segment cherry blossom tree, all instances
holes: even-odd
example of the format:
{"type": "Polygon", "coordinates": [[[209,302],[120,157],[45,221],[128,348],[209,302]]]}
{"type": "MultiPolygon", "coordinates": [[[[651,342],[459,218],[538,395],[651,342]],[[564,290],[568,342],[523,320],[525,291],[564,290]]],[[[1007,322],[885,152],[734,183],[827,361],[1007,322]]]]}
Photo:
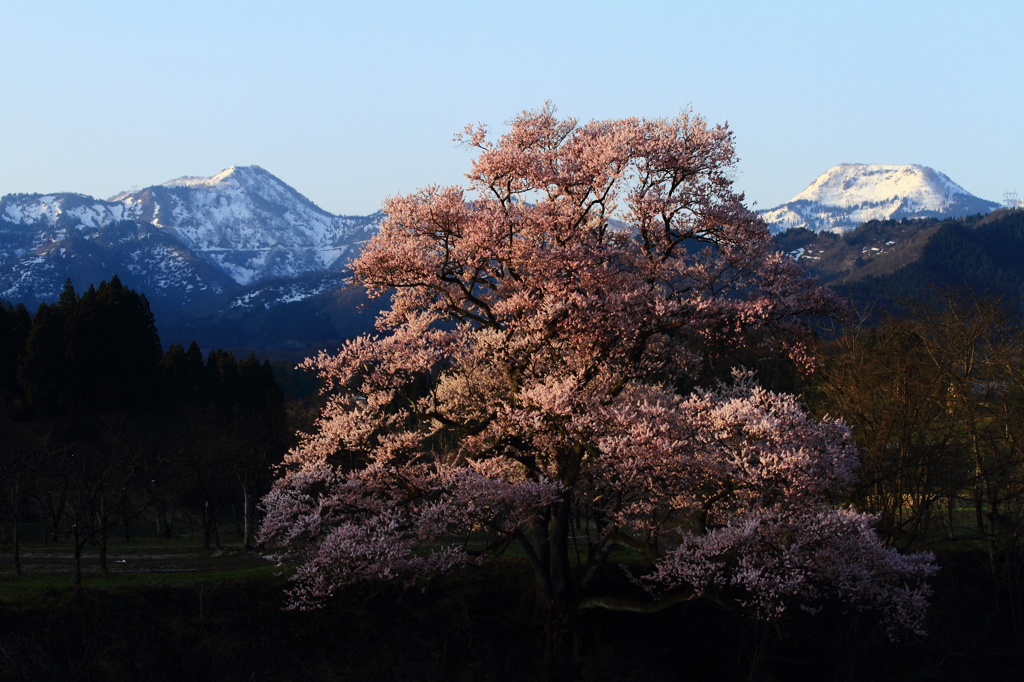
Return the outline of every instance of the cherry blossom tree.
{"type": "Polygon", "coordinates": [[[707,390],[686,391],[709,354],[753,343],[811,367],[797,316],[834,311],[839,303],[773,247],[765,226],[732,189],[733,139],[731,132],[687,111],[672,119],[560,120],[551,105],[519,115],[496,141],[484,126],[470,126],[456,139],[478,152],[466,187],[432,187],[385,202],[386,220],[354,264],[355,280],[377,295],[392,291],[391,307],[378,320],[379,335],[352,339],[335,355],[322,354],[303,363],[322,377],[328,398],[314,430],[289,454],[265,506],[262,540],[279,548],[277,560],[298,565],[290,595],[292,607],[312,608],[343,586],[359,581],[404,581],[483,560],[516,544],[534,568],[541,612],[553,650],[569,650],[578,613],[595,608],[653,611],[684,599],[703,598],[743,605],[770,619],[794,607],[814,609],[829,599],[879,611],[889,622],[918,630],[925,606],[930,556],[901,556],[882,546],[871,530],[871,517],[836,505],[857,464],[846,425],[810,419],[795,398],[760,389],[748,372],[707,390]],[[633,580],[644,587],[649,598],[629,600],[599,592],[600,574],[617,553],[628,553],[633,580]]]}

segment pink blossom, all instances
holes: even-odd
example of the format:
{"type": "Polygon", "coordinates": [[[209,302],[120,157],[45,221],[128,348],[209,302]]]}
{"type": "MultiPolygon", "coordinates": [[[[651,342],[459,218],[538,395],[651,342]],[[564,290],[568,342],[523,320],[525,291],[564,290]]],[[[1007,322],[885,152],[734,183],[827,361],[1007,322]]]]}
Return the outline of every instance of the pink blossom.
{"type": "Polygon", "coordinates": [[[353,265],[356,280],[378,295],[391,290],[391,307],[378,319],[379,336],[352,339],[335,355],[320,354],[302,364],[322,377],[328,400],[311,433],[290,454],[265,504],[262,539],[279,548],[278,560],[297,564],[291,603],[309,608],[344,585],[363,580],[413,580],[519,543],[536,571],[542,596],[565,609],[619,604],[588,593],[598,572],[619,547],[646,555],[651,598],[726,591],[765,617],[835,598],[886,613],[891,622],[919,628],[927,593],[928,556],[904,557],[881,546],[870,529],[870,518],[837,505],[857,466],[847,427],[835,420],[813,421],[794,397],[766,391],[741,372],[726,386],[680,395],[673,390],[702,365],[702,347],[737,348],[754,340],[811,368],[797,315],[836,312],[839,302],[775,250],[764,225],[732,190],[733,134],[687,111],[673,119],[559,120],[551,106],[521,114],[496,142],[478,125],[457,138],[479,152],[464,188],[434,187],[386,201],[387,220],[353,265]]]}

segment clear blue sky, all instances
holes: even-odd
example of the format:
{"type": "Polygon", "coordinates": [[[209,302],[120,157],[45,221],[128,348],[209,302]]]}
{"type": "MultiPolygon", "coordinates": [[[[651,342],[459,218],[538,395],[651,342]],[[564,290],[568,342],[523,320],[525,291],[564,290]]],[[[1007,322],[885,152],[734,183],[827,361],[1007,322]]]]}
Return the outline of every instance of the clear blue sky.
{"type": "Polygon", "coordinates": [[[979,196],[1000,201],[1005,190],[1024,192],[1024,1],[958,2],[632,1],[404,2],[289,1],[64,2],[0,0],[0,193],[75,191],[102,197],[186,175],[210,176],[231,165],[261,165],[331,212],[362,215],[376,210],[384,197],[430,184],[460,183],[472,156],[451,142],[452,134],[471,121],[499,125],[519,111],[553,100],[562,114],[586,120],[626,116],[669,117],[688,105],[714,122],[730,122],[741,156],[736,183],[762,209],[785,202],[831,166],[841,162],[918,163],[934,167],[979,196]]]}

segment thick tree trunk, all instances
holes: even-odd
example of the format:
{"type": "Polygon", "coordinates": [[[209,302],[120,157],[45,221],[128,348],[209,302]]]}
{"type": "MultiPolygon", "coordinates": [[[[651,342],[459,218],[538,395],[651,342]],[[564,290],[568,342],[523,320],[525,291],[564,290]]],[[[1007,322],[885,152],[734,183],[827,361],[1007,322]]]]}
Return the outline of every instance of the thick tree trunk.
{"type": "Polygon", "coordinates": [[[575,605],[563,601],[550,604],[545,617],[545,637],[544,670],[545,678],[550,682],[559,682],[576,680],[579,678],[580,656],[579,636],[577,626],[577,613],[575,605]]]}
{"type": "Polygon", "coordinates": [[[577,597],[569,559],[569,539],[573,514],[570,495],[553,507],[550,517],[541,521],[535,526],[534,534],[537,545],[538,568],[537,583],[538,588],[537,615],[544,628],[545,642],[544,662],[545,678],[552,682],[578,679],[580,664],[580,649],[577,625],[577,597]]]}

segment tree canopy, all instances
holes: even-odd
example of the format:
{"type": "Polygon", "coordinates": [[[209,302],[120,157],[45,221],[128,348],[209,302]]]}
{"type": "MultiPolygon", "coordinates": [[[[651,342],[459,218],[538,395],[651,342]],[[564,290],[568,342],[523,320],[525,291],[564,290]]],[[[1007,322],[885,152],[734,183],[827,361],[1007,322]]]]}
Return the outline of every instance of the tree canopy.
{"type": "Polygon", "coordinates": [[[830,598],[881,611],[892,621],[917,629],[924,612],[929,556],[902,556],[883,547],[870,529],[871,517],[836,506],[856,464],[847,426],[809,418],[795,398],[759,388],[749,373],[690,392],[706,364],[749,344],[811,366],[798,316],[836,311],[838,299],[809,280],[792,260],[775,252],[765,226],[732,189],[733,133],[687,111],[672,119],[619,119],[581,124],[546,107],[519,115],[496,141],[484,126],[469,126],[457,139],[478,152],[466,187],[432,187],[385,202],[386,220],[354,264],[355,279],[377,295],[393,290],[390,308],[378,320],[379,335],[352,339],[335,355],[322,354],[304,363],[323,377],[329,397],[313,432],[302,436],[268,497],[262,539],[280,546],[279,560],[298,563],[290,598],[295,607],[314,607],[343,585],[362,580],[402,580],[478,561],[516,544],[533,566],[550,646],[564,648],[580,609],[610,608],[646,611],[698,596],[750,607],[768,618],[796,605],[813,608],[830,598]],[[616,555],[629,565],[631,577],[647,591],[632,599],[601,592],[602,570],[616,555]]]}

